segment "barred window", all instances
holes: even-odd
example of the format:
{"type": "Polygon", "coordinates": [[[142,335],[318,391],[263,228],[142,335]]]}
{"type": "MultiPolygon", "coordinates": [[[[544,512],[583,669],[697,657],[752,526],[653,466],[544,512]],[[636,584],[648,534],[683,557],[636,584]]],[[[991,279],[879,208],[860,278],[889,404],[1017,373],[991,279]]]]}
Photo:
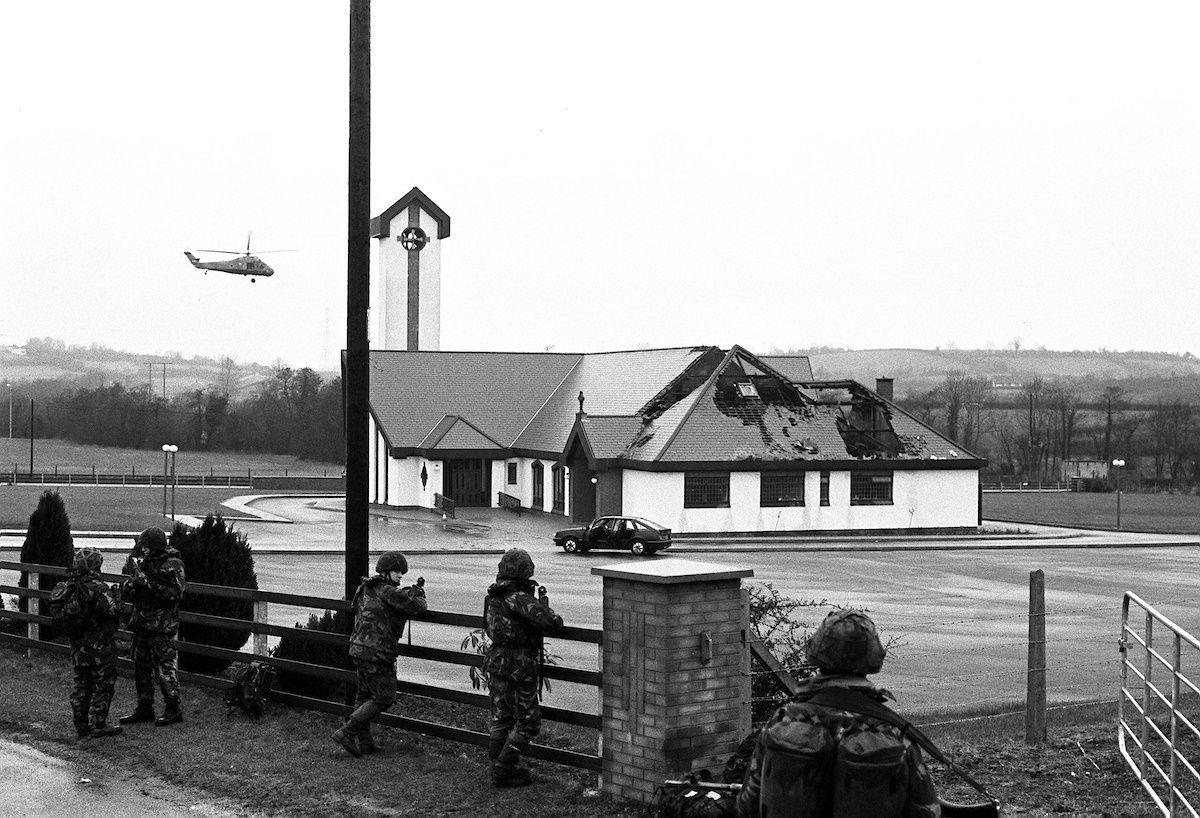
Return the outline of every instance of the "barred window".
{"type": "Polygon", "coordinates": [[[820,471],[820,491],[819,504],[822,506],[830,506],[830,471],[820,471]]]}
{"type": "Polygon", "coordinates": [[[730,472],[684,472],[684,508],[728,508],[730,504],[730,472]]]}
{"type": "Polygon", "coordinates": [[[892,504],[893,473],[889,472],[851,472],[851,505],[892,504]]]}
{"type": "Polygon", "coordinates": [[[776,507],[799,506],[805,505],[804,492],[805,472],[780,472],[770,471],[760,473],[760,507],[776,507]]]}

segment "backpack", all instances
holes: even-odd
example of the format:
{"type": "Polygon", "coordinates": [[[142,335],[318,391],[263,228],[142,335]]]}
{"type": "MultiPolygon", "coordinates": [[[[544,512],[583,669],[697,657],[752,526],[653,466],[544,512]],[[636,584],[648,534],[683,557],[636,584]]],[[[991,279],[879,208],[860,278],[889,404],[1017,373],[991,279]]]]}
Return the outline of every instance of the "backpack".
{"type": "Polygon", "coordinates": [[[72,639],[80,638],[86,630],[88,625],[85,599],[79,582],[75,580],[68,580],[57,584],[52,589],[49,604],[53,625],[72,639]]]}
{"type": "Polygon", "coordinates": [[[275,671],[273,667],[261,662],[253,661],[238,667],[234,672],[230,687],[225,691],[224,702],[230,713],[239,708],[254,719],[260,718],[263,714],[273,686],[275,671]]]}
{"type": "Polygon", "coordinates": [[[762,737],[761,814],[810,818],[850,818],[854,816],[900,816],[903,811],[908,789],[907,746],[898,731],[889,727],[873,727],[857,720],[848,730],[835,734],[822,720],[819,711],[805,701],[785,707],[782,718],[764,730],[762,737]]]}

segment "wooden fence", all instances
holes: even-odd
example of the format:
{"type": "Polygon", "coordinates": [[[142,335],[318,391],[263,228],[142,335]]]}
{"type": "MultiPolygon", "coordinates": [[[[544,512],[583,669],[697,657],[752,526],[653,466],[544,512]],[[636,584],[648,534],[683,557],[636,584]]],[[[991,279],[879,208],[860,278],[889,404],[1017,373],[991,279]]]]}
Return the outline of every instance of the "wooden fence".
{"type": "MultiPolygon", "coordinates": [[[[181,621],[217,628],[251,632],[251,653],[184,641],[176,643],[181,652],[235,661],[259,660],[280,670],[354,685],[357,675],[351,670],[277,658],[268,653],[267,636],[276,636],[347,647],[347,635],[268,624],[269,605],[278,604],[333,611],[349,611],[350,603],[344,600],[187,582],[186,594],[253,601],[253,620],[245,620],[181,611],[181,621]]],[[[385,712],[378,720],[381,724],[459,742],[487,747],[489,734],[385,712]]],[[[0,642],[27,648],[69,654],[68,645],[40,640],[40,625],[52,623],[44,613],[31,612],[0,610],[0,618],[28,623],[25,637],[0,631],[0,642]]],[[[0,592],[34,600],[49,599],[50,592],[37,589],[39,575],[66,576],[66,568],[0,560],[0,569],[28,573],[28,588],[0,583],[0,592]]],[[[398,680],[397,691],[439,700],[489,708],[491,703],[487,695],[398,680]]],[[[403,643],[398,647],[402,656],[463,666],[481,666],[483,657],[478,654],[403,643]]],[[[527,753],[530,757],[598,772],[601,768],[599,756],[533,743],[527,753]]],[[[344,716],[353,709],[348,704],[275,690],[271,698],[292,706],[344,716]]],[[[542,670],[545,677],[600,688],[602,679],[600,671],[549,665],[542,670]]],[[[546,720],[595,729],[600,728],[600,716],[546,705],[540,711],[546,720]]],[[[483,616],[430,610],[415,621],[475,629],[483,627],[483,616]]],[[[548,634],[551,638],[601,645],[603,630],[590,628],[562,627],[548,634]]],[[[223,690],[231,684],[227,679],[180,671],[182,681],[223,690]]],[[[106,581],[117,582],[129,578],[118,574],[101,574],[106,581]]],[[[121,667],[132,668],[128,659],[121,658],[121,667]]]]}

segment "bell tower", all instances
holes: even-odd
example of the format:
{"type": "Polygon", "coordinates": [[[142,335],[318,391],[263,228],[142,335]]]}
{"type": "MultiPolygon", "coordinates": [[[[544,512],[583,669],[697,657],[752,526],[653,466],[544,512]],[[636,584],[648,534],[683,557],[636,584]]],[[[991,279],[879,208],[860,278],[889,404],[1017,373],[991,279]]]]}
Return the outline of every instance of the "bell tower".
{"type": "Polygon", "coordinates": [[[370,223],[371,236],[379,241],[371,303],[370,346],[374,349],[407,350],[440,350],[440,241],[450,236],[450,216],[415,186],[370,223]]]}

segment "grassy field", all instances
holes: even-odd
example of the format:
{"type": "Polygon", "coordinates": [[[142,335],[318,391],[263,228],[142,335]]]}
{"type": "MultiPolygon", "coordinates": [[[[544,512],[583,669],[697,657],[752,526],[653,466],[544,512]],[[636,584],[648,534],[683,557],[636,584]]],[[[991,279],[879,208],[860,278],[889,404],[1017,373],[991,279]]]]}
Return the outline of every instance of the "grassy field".
{"type": "MultiPolygon", "coordinates": [[[[983,498],[983,511],[985,519],[1038,523],[1097,529],[1116,529],[1117,497],[1115,493],[1047,492],[1010,492],[1006,493],[984,493],[983,498]]],[[[1121,493],[1121,529],[1157,533],[1200,534],[1200,495],[1146,494],[1121,493]]]]}
{"type": "MultiPolygon", "coordinates": [[[[114,473],[161,474],[163,470],[163,453],[158,449],[143,450],[83,445],[63,440],[34,438],[34,472],[87,472],[114,473]]],[[[175,455],[177,474],[245,474],[248,470],[257,475],[336,476],[341,474],[343,468],[340,464],[301,460],[289,455],[216,451],[181,451],[175,455]]],[[[22,472],[29,471],[30,455],[29,439],[0,438],[0,472],[15,469],[22,472]]]]}
{"type": "MultiPolygon", "coordinates": [[[[165,527],[162,514],[163,496],[162,486],[146,487],[68,486],[8,485],[0,484],[0,529],[25,529],[43,491],[48,489],[58,492],[63,498],[73,531],[98,530],[139,531],[151,526],[165,527]]],[[[231,513],[220,508],[220,502],[226,498],[249,493],[246,488],[178,487],[176,491],[176,514],[202,517],[210,513],[231,513]]]]}

